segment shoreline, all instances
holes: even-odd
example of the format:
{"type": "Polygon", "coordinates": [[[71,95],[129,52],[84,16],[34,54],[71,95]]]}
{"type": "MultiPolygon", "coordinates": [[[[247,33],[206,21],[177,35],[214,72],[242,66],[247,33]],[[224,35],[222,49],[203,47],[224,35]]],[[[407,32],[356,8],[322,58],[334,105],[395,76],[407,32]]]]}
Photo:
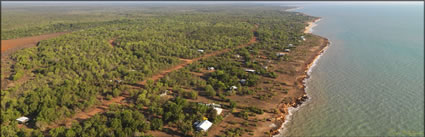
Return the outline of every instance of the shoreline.
{"type": "Polygon", "coordinates": [[[308,22],[308,26],[306,27],[305,28],[304,33],[311,34],[313,32],[313,28],[318,25],[316,23],[320,21],[322,19],[320,17],[312,21],[308,22]]]}
{"type": "MultiPolygon", "coordinates": [[[[309,79],[311,74],[312,69],[316,66],[317,62],[320,58],[326,51],[330,45],[331,43],[328,39],[323,37],[319,36],[320,38],[324,39],[325,42],[321,46],[320,44],[320,49],[318,52],[314,53],[314,57],[312,59],[308,59],[306,63],[307,63],[304,69],[304,73],[301,75],[297,76],[297,84],[298,82],[302,86],[298,87],[294,85],[294,88],[299,88],[303,95],[294,97],[296,99],[295,101],[291,101],[291,103],[281,103],[279,104],[277,110],[281,110],[279,116],[275,119],[279,120],[279,123],[275,126],[279,128],[277,128],[271,129],[270,132],[271,136],[275,137],[279,136],[283,136],[283,134],[285,130],[285,126],[289,121],[294,111],[298,110],[299,108],[305,104],[305,102],[309,101],[311,97],[307,95],[307,88],[306,83],[309,79]]],[[[308,26],[305,27],[304,33],[308,34],[312,34],[312,30],[316,25],[315,23],[321,20],[321,18],[317,18],[312,21],[308,22],[308,26]]]]}
{"type": "Polygon", "coordinates": [[[278,129],[278,133],[272,136],[280,135],[284,135],[281,133],[284,133],[285,129],[285,125],[291,120],[291,117],[295,111],[296,111],[307,103],[311,98],[307,93],[307,81],[310,80],[311,72],[312,70],[316,65],[321,56],[325,53],[331,44],[331,42],[327,39],[325,38],[327,42],[326,46],[325,46],[320,50],[319,54],[314,57],[313,61],[308,64],[307,69],[305,72],[305,75],[301,76],[303,77],[303,82],[302,80],[303,85],[302,85],[304,90],[303,91],[303,95],[307,96],[306,97],[306,99],[302,100],[301,101],[299,105],[297,104],[296,106],[286,105],[286,109],[285,107],[287,113],[285,116],[283,123],[282,123],[280,128],[278,129]]]}
{"type": "Polygon", "coordinates": [[[284,10],[288,12],[294,11],[302,8],[300,7],[293,7],[295,8],[291,8],[284,10]]]}

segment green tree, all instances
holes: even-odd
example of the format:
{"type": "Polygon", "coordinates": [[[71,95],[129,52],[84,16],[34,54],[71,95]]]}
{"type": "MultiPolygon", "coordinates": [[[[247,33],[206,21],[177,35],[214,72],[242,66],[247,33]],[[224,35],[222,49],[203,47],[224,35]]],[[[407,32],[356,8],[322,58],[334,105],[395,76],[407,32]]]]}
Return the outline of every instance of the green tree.
{"type": "Polygon", "coordinates": [[[193,99],[197,99],[198,95],[199,94],[195,91],[191,91],[189,92],[190,94],[190,98],[193,99]]]}
{"type": "Polygon", "coordinates": [[[209,84],[208,84],[205,89],[206,89],[206,96],[208,97],[212,97],[216,95],[216,92],[213,87],[209,84]]]}
{"type": "Polygon", "coordinates": [[[192,128],[192,123],[190,121],[187,121],[183,122],[179,122],[178,127],[179,131],[180,131],[186,136],[192,136],[194,131],[193,126],[192,128]]]}
{"type": "Polygon", "coordinates": [[[237,103],[233,101],[230,101],[229,104],[230,108],[232,108],[232,109],[237,107],[237,103]]]}
{"type": "Polygon", "coordinates": [[[156,118],[152,120],[151,124],[151,128],[154,130],[161,130],[163,126],[163,122],[162,119],[161,119],[156,118]]]}

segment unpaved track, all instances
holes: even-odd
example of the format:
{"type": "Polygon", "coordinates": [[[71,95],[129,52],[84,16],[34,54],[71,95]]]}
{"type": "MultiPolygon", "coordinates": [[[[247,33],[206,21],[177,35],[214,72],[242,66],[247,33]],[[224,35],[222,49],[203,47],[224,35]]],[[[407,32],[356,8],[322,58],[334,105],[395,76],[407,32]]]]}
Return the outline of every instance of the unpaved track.
{"type": "MultiPolygon", "coordinates": [[[[179,59],[185,62],[181,64],[180,64],[169,69],[165,70],[160,73],[153,76],[149,79],[155,81],[163,77],[167,74],[175,70],[181,69],[182,68],[190,64],[191,64],[196,61],[207,58],[211,56],[216,56],[216,55],[228,52],[231,50],[232,50],[232,48],[229,48],[225,49],[217,51],[204,55],[204,56],[192,59],[179,59]]],[[[237,49],[242,48],[252,44],[255,43],[256,43],[257,38],[254,36],[253,36],[248,43],[240,45],[234,48],[237,49]]],[[[147,80],[143,80],[145,81],[139,82],[139,84],[144,85],[145,85],[147,80]]],[[[258,25],[255,25],[255,29],[252,30],[254,33],[258,27],[258,25]]]]}
{"type": "MultiPolygon", "coordinates": [[[[72,117],[55,124],[48,126],[48,129],[54,128],[62,125],[69,126],[73,123],[71,122],[76,120],[81,121],[87,119],[95,115],[96,114],[101,113],[106,111],[110,104],[117,103],[121,104],[125,104],[127,103],[122,103],[122,99],[123,100],[130,96],[127,94],[126,94],[113,98],[109,100],[102,101],[102,105],[93,107],[88,109],[86,110],[88,111],[83,111],[76,114],[72,117]]],[[[248,43],[240,45],[234,48],[230,48],[217,51],[204,55],[204,56],[192,59],[179,59],[183,61],[184,62],[180,64],[168,69],[164,70],[157,74],[153,76],[149,79],[155,81],[165,76],[169,73],[182,68],[196,61],[220,54],[228,52],[233,49],[237,49],[242,48],[248,46],[257,42],[257,37],[253,36],[248,43]]],[[[146,84],[146,80],[142,81],[137,84],[145,85],[146,84]]],[[[251,32],[255,32],[259,25],[255,25],[255,28],[251,32]]]]}
{"type": "Polygon", "coordinates": [[[59,122],[55,124],[52,124],[47,127],[48,129],[55,128],[61,126],[65,126],[70,127],[72,123],[74,120],[81,121],[89,118],[97,114],[98,113],[106,111],[108,109],[109,105],[117,103],[124,105],[126,105],[127,104],[121,101],[130,96],[128,94],[124,94],[124,95],[119,96],[110,100],[102,100],[101,103],[103,103],[99,106],[97,106],[87,109],[86,111],[82,111],[69,118],[66,118],[59,122]]]}
{"type": "Polygon", "coordinates": [[[31,47],[37,46],[36,45],[39,41],[55,37],[68,33],[70,32],[60,32],[58,33],[46,34],[37,36],[27,37],[15,39],[7,40],[1,40],[1,52],[3,57],[3,54],[7,54],[8,55],[19,49],[31,47]]]}

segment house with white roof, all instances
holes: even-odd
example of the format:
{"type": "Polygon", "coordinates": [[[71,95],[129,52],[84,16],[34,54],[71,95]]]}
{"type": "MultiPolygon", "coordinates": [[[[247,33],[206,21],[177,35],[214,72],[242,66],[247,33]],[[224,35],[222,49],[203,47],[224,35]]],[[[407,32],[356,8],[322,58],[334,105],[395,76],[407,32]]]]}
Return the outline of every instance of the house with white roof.
{"type": "Polygon", "coordinates": [[[246,83],[246,79],[241,79],[240,82],[241,84],[245,84],[246,83]]]}
{"type": "Polygon", "coordinates": [[[215,70],[215,68],[213,67],[209,67],[206,69],[211,70],[215,70]]]}
{"type": "Polygon", "coordinates": [[[220,115],[222,113],[223,109],[218,107],[214,107],[213,109],[215,109],[217,113],[217,115],[220,115]]]}
{"type": "Polygon", "coordinates": [[[292,44],[288,44],[288,47],[294,47],[294,45],[292,44]]]}
{"type": "Polygon", "coordinates": [[[232,86],[228,89],[233,90],[237,90],[237,87],[236,86],[232,86]]]}
{"type": "Polygon", "coordinates": [[[304,42],[306,40],[304,36],[301,36],[301,38],[304,42]]]}
{"type": "Polygon", "coordinates": [[[200,131],[207,131],[212,125],[212,123],[210,121],[206,120],[205,120],[201,122],[196,124],[195,122],[196,126],[196,129],[200,131]]]}
{"type": "Polygon", "coordinates": [[[221,107],[221,105],[220,104],[210,103],[208,104],[204,104],[207,106],[217,107],[221,107]]]}
{"type": "Polygon", "coordinates": [[[206,104],[201,102],[198,102],[198,104],[208,106],[217,107],[221,107],[221,105],[220,104],[210,103],[206,104]]]}
{"type": "Polygon", "coordinates": [[[246,72],[250,72],[254,73],[256,71],[252,69],[245,69],[246,72]]]}
{"type": "Polygon", "coordinates": [[[200,49],[196,50],[199,52],[204,52],[204,50],[200,49]]]}
{"type": "Polygon", "coordinates": [[[20,117],[16,119],[19,123],[25,123],[29,121],[29,118],[27,117],[22,116],[24,117],[20,117]]]}

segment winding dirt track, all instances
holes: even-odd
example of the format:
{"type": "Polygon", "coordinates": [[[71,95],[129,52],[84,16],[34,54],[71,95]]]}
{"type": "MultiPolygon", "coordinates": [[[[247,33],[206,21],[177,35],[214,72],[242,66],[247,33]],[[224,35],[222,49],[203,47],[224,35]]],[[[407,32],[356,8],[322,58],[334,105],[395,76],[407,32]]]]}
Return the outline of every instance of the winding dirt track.
{"type": "MultiPolygon", "coordinates": [[[[163,77],[167,74],[171,72],[182,68],[190,64],[191,64],[196,61],[207,58],[211,56],[216,56],[216,55],[228,52],[232,49],[230,48],[226,48],[228,49],[225,49],[217,51],[204,55],[204,56],[192,59],[181,59],[184,63],[177,65],[169,69],[163,71],[156,75],[152,76],[150,80],[156,81],[157,80],[163,77]]],[[[254,36],[253,36],[248,43],[240,45],[234,48],[238,49],[241,48],[242,48],[257,42],[257,38],[254,36]]],[[[139,82],[139,84],[144,85],[145,85],[147,80],[143,80],[145,81],[139,82]]],[[[258,27],[258,25],[255,25],[255,28],[251,31],[255,32],[258,27]]]]}
{"type": "MultiPolygon", "coordinates": [[[[56,123],[57,124],[52,124],[48,126],[48,129],[54,128],[60,126],[71,126],[73,120],[81,121],[87,119],[95,115],[96,114],[101,113],[106,111],[110,104],[118,103],[121,104],[127,104],[121,101],[129,97],[128,93],[123,92],[123,95],[113,98],[110,100],[105,100],[101,101],[101,105],[99,106],[95,106],[84,111],[78,113],[73,116],[74,117],[63,119],[63,120],[56,123]]],[[[204,56],[192,59],[179,59],[183,61],[184,62],[180,64],[168,69],[164,70],[157,74],[153,76],[149,79],[155,81],[165,76],[169,73],[182,68],[196,61],[220,54],[228,52],[233,49],[237,49],[242,48],[248,46],[257,42],[257,37],[253,36],[248,43],[240,45],[234,48],[230,48],[217,51],[207,54],[204,55],[204,56]]],[[[142,81],[137,84],[143,85],[142,86],[146,84],[146,80],[142,81]]],[[[257,23],[251,32],[255,32],[258,27],[257,23]]]]}

